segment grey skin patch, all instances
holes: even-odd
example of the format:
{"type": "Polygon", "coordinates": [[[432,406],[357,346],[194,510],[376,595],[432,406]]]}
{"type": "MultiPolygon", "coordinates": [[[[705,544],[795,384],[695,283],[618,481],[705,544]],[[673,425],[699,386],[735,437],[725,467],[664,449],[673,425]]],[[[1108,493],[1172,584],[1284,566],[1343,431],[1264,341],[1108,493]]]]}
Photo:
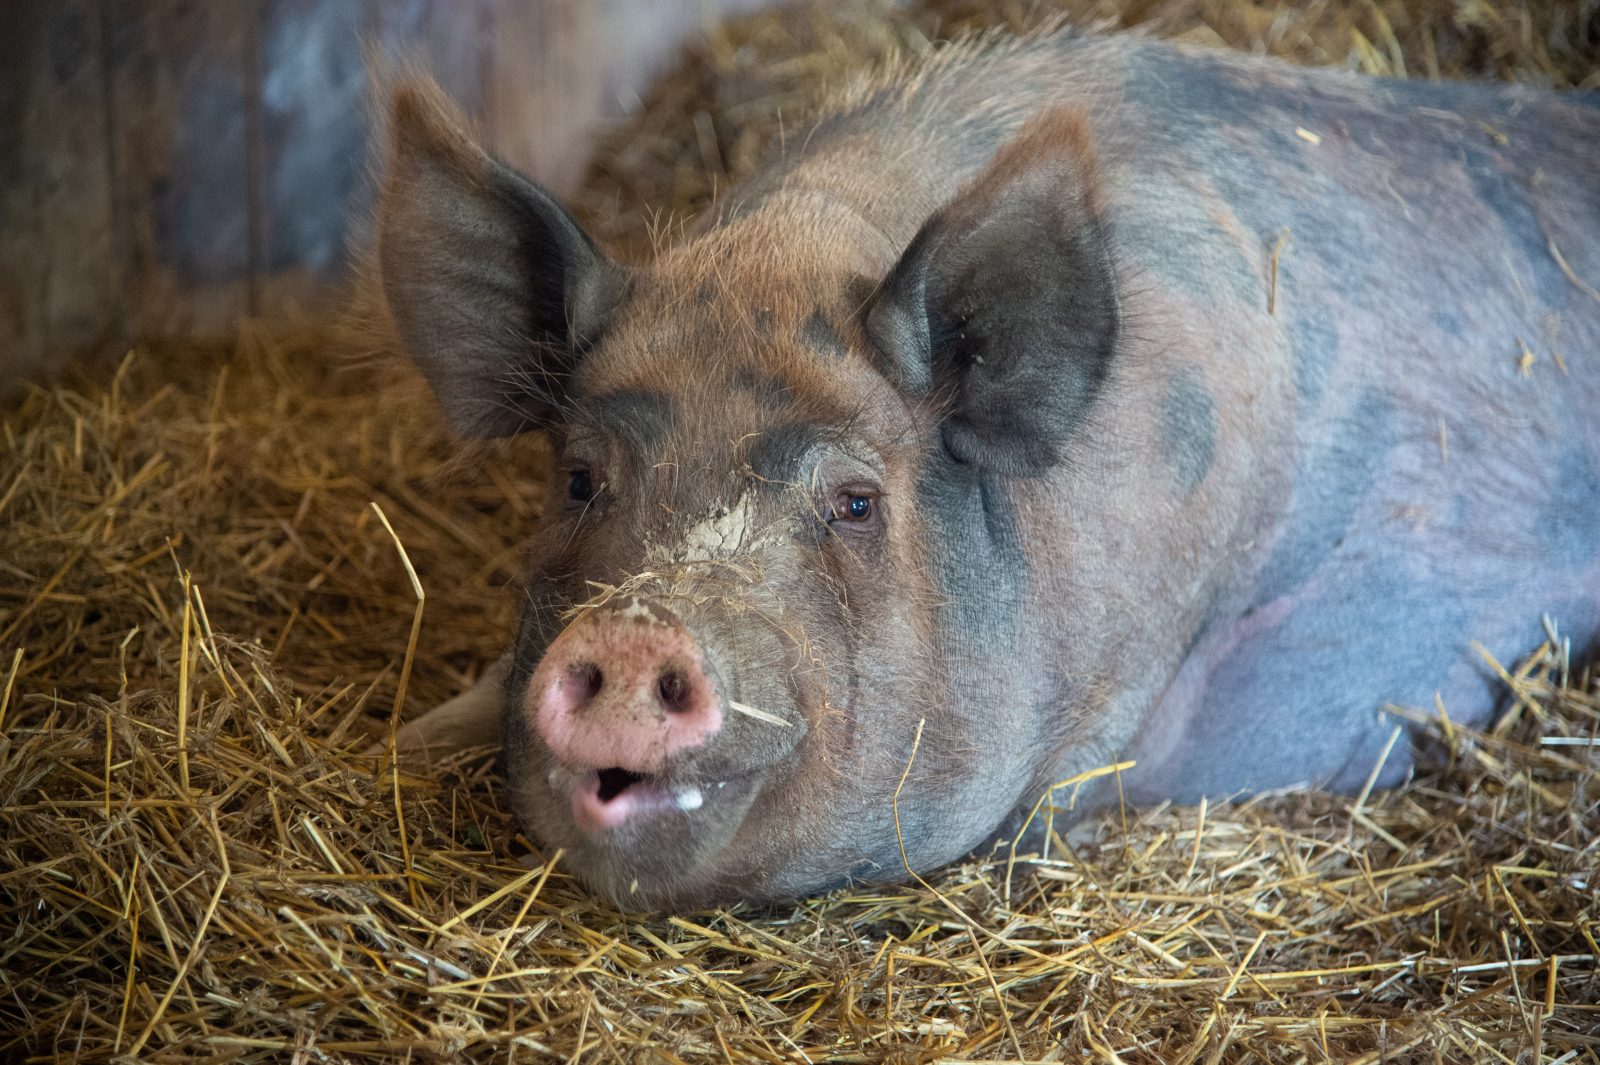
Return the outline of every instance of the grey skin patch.
{"type": "Polygon", "coordinates": [[[1432,309],[1429,313],[1429,322],[1442,333],[1454,339],[1461,339],[1463,335],[1463,329],[1460,315],[1453,309],[1442,307],[1432,309]]]}
{"type": "Polygon", "coordinates": [[[1184,369],[1169,381],[1161,412],[1164,454],[1186,496],[1192,495],[1204,480],[1213,465],[1217,432],[1214,401],[1200,375],[1192,369],[1184,369]]]}
{"type": "Polygon", "coordinates": [[[747,460],[752,471],[765,482],[780,485],[797,484],[805,471],[800,468],[803,461],[824,439],[824,433],[817,425],[805,423],[792,423],[768,429],[748,445],[747,460]]]}
{"type": "Polygon", "coordinates": [[[653,454],[664,443],[673,426],[674,411],[671,399],[665,394],[642,390],[622,390],[596,396],[585,403],[578,416],[579,420],[602,432],[613,433],[622,436],[642,451],[653,454]]]}
{"type": "MultiPolygon", "coordinates": [[[[941,656],[951,664],[952,706],[992,705],[996,689],[1012,671],[996,649],[1015,647],[1020,637],[1028,589],[1028,562],[1015,507],[1008,493],[1006,478],[962,462],[938,447],[928,454],[916,488],[916,509],[926,528],[937,589],[944,601],[938,612],[938,644],[941,656]]],[[[917,804],[900,809],[905,839],[935,837],[948,814],[932,804],[917,804]]],[[[938,775],[943,759],[958,760],[961,753],[925,743],[918,757],[918,772],[938,775]]],[[[899,864],[899,854],[884,854],[883,861],[891,867],[899,864]]],[[[970,767],[949,765],[954,775],[970,773],[970,767]]],[[[1048,728],[1047,715],[1035,723],[1041,728],[1048,728]]]]}
{"type": "Polygon", "coordinates": [[[1117,212],[1111,225],[1119,249],[1142,270],[1181,293],[1206,301],[1230,299],[1251,305],[1265,302],[1261,271],[1250,262],[1221,227],[1201,213],[1198,198],[1192,204],[1171,199],[1156,206],[1147,203],[1117,212]]]}
{"type": "Polygon", "coordinates": [[[1350,408],[1337,417],[1331,438],[1303,454],[1298,464],[1288,526],[1263,568],[1258,604],[1298,588],[1338,548],[1400,439],[1393,400],[1371,386],[1362,391],[1350,408]]]}
{"type": "Polygon", "coordinates": [[[1332,315],[1325,307],[1313,304],[1300,309],[1287,319],[1286,328],[1291,348],[1291,373],[1296,392],[1308,407],[1316,407],[1322,397],[1332,364],[1339,354],[1340,335],[1332,315]]]}
{"type": "Polygon", "coordinates": [[[1600,467],[1578,447],[1567,448],[1561,459],[1554,479],[1555,491],[1541,509],[1538,528],[1540,542],[1559,564],[1576,569],[1587,568],[1600,554],[1600,467]]]}
{"type": "MultiPolygon", "coordinates": [[[[1375,271],[1373,264],[1382,261],[1377,236],[1370,226],[1354,223],[1343,197],[1327,176],[1308,171],[1304,179],[1324,195],[1313,194],[1286,201],[1276,188],[1263,188],[1257,173],[1220,170],[1212,176],[1214,185],[1243,225],[1263,234],[1264,245],[1286,230],[1291,234],[1291,244],[1280,259],[1278,284],[1281,299],[1292,299],[1301,262],[1327,264],[1338,271],[1333,279],[1338,291],[1353,292],[1371,288],[1375,271]]],[[[1323,282],[1318,281],[1301,294],[1314,299],[1323,282]]]]}
{"type": "Polygon", "coordinates": [[[1533,199],[1523,177],[1515,172],[1491,150],[1463,143],[1460,147],[1463,168],[1477,194],[1480,205],[1501,222],[1506,241],[1518,247],[1524,259],[1530,266],[1529,274],[1521,276],[1521,283],[1532,290],[1532,294],[1547,306],[1562,306],[1568,293],[1565,278],[1547,249],[1548,238],[1535,210],[1533,199]]]}
{"type": "Polygon", "coordinates": [[[942,624],[947,636],[966,648],[1005,646],[1019,623],[1023,607],[1027,559],[1004,478],[960,462],[941,449],[931,454],[918,480],[916,504],[929,529],[930,542],[940,545],[935,564],[938,584],[947,601],[942,624]]]}
{"type": "Polygon", "coordinates": [[[1173,62],[1170,53],[1156,49],[1130,50],[1124,89],[1128,100],[1151,113],[1171,116],[1160,129],[1174,139],[1193,136],[1196,127],[1229,126],[1240,128],[1276,128],[1259,126],[1263,105],[1273,103],[1270,94],[1247,90],[1239,84],[1231,67],[1208,56],[1188,54],[1181,63],[1173,62]]]}
{"type": "Polygon", "coordinates": [[[774,374],[747,366],[741,366],[732,371],[730,382],[734,388],[750,394],[764,410],[774,411],[788,408],[792,403],[792,394],[789,385],[781,378],[774,374]]]}
{"type": "Polygon", "coordinates": [[[799,327],[797,338],[804,347],[834,358],[842,358],[847,354],[848,350],[839,333],[823,314],[820,309],[815,309],[799,327]]]}

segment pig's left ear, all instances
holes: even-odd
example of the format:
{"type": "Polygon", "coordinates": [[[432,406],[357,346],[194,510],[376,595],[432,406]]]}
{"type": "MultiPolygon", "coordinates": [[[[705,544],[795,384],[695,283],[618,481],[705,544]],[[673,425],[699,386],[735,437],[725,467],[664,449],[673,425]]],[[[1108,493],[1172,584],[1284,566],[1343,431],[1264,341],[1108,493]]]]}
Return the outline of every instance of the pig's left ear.
{"type": "Polygon", "coordinates": [[[975,180],[926,222],[883,284],[867,316],[867,332],[889,361],[889,371],[904,392],[948,399],[949,407],[941,428],[945,445],[956,459],[1012,476],[1038,475],[1060,460],[1066,442],[1104,382],[1120,334],[1120,308],[1106,229],[1097,199],[1095,164],[1086,115],[1080,108],[1058,108],[1030,121],[975,180]]]}

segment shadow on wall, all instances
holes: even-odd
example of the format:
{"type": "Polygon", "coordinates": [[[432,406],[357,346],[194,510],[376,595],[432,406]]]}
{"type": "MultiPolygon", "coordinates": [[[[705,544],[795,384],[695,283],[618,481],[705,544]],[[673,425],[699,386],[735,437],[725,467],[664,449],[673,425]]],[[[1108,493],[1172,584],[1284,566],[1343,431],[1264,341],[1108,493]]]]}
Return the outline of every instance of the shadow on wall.
{"type": "Polygon", "coordinates": [[[367,87],[363,41],[381,56],[418,61],[480,123],[496,152],[561,193],[581,177],[596,126],[623,116],[691,33],[729,13],[760,6],[761,0],[253,0],[228,4],[179,0],[9,0],[0,33],[0,215],[0,395],[55,368],[81,347],[142,336],[226,333],[238,318],[310,300],[323,283],[342,274],[352,241],[360,242],[369,208],[367,87]]]}

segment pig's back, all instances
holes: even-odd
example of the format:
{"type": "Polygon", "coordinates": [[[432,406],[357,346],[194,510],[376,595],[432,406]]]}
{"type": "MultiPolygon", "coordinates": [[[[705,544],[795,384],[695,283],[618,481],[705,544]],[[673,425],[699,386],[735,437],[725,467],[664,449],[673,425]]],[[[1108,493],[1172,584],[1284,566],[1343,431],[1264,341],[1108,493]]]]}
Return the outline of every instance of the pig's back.
{"type": "MultiPolygon", "coordinates": [[[[1322,780],[1358,788],[1376,763],[1394,721],[1378,717],[1386,703],[1431,708],[1437,695],[1455,720],[1485,721],[1501,690],[1473,641],[1508,665],[1540,643],[1547,612],[1583,647],[1600,628],[1600,277],[1600,114],[1595,95],[1558,95],[1519,87],[1362,79],[1209,53],[1173,53],[1144,45],[1130,50],[1113,174],[1119,248],[1143,283],[1161,288],[1165,304],[1276,334],[1286,380],[1280,399],[1292,413],[1289,495],[1231,620],[1212,626],[1147,728],[1132,789],[1136,795],[1189,798],[1322,780]]],[[[1218,376],[1230,370],[1227,345],[1185,351],[1180,343],[1166,353],[1218,376]]],[[[1394,782],[1411,763],[1403,747],[1387,762],[1383,781],[1394,782]]]]}

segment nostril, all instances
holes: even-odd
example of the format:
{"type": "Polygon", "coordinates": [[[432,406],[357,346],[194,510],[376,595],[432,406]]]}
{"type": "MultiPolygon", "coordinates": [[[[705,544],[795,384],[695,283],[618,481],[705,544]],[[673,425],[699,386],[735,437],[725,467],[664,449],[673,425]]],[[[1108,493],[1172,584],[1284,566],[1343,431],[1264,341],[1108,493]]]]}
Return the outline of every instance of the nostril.
{"type": "Polygon", "coordinates": [[[569,670],[569,675],[572,679],[574,692],[577,696],[576,706],[581,707],[592,701],[599,693],[604,683],[604,676],[597,664],[585,662],[574,664],[569,670]]]}
{"type": "Polygon", "coordinates": [[[669,669],[662,672],[658,681],[658,694],[662,702],[671,713],[687,713],[691,708],[689,704],[691,689],[688,679],[682,671],[677,669],[669,669]]]}

